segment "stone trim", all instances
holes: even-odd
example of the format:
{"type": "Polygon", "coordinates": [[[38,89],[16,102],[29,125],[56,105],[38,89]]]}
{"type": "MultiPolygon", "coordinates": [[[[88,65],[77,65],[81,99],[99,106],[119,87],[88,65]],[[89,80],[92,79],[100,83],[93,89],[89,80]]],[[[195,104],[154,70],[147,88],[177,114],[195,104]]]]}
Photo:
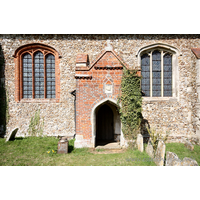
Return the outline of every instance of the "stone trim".
{"type": "Polygon", "coordinates": [[[152,100],[152,102],[161,101],[165,101],[174,102],[178,101],[178,98],[174,97],[176,98],[172,97],[141,97],[143,98],[143,102],[151,103],[152,100]]]}
{"type": "MultiPolygon", "coordinates": [[[[117,107],[117,101],[113,99],[109,98],[106,98],[100,101],[96,104],[94,106],[92,109],[91,116],[92,132],[92,139],[91,143],[93,147],[95,147],[96,131],[96,116],[95,112],[97,108],[107,102],[111,103],[112,104],[117,107]]],[[[121,122],[121,127],[120,142],[120,146],[124,146],[125,144],[125,139],[123,135],[122,128],[122,124],[121,122]]],[[[121,105],[122,104],[118,105],[121,106],[121,105]]]]}
{"type": "Polygon", "coordinates": [[[20,103],[58,103],[59,101],[59,99],[22,99],[21,98],[20,103]]]}
{"type": "MultiPolygon", "coordinates": [[[[179,56],[182,55],[178,49],[168,44],[162,43],[154,43],[156,44],[147,45],[146,47],[146,45],[141,48],[138,48],[140,49],[136,52],[135,56],[139,58],[140,58],[142,52],[144,52],[144,51],[156,48],[161,48],[171,52],[172,53],[176,53],[178,57],[179,56]]],[[[138,62],[139,67],[141,62],[139,59],[138,62]]]]}
{"type": "MultiPolygon", "coordinates": [[[[161,43],[155,43],[157,44],[153,44],[146,46],[145,46],[139,49],[136,54],[136,57],[138,57],[138,67],[141,71],[141,58],[142,54],[146,53],[151,51],[152,52],[155,50],[164,51],[169,52],[171,55],[172,53],[172,96],[173,98],[177,98],[178,101],[179,99],[179,92],[178,94],[179,88],[179,71],[178,60],[178,56],[182,55],[182,53],[180,53],[178,49],[167,44],[161,43]]],[[[156,99],[155,97],[144,97],[151,100],[159,100],[157,101],[163,100],[161,99],[166,97],[156,97],[160,99],[156,99]]],[[[168,98],[170,98],[169,96],[168,98]]]]}

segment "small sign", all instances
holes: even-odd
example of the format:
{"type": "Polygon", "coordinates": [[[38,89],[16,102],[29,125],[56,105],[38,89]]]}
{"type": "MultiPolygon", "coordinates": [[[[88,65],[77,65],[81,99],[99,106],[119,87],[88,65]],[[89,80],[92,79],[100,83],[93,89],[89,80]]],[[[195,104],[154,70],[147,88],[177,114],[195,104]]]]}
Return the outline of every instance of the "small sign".
{"type": "Polygon", "coordinates": [[[104,92],[107,93],[112,93],[112,85],[110,84],[106,84],[104,88],[104,92]]]}

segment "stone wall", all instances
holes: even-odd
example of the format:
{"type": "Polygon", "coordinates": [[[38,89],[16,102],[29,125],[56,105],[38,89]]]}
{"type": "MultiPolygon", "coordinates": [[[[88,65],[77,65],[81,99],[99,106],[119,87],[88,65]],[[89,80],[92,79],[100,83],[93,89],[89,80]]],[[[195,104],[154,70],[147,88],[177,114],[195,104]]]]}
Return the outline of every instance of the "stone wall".
{"type": "Polygon", "coordinates": [[[195,66],[196,59],[190,48],[200,47],[200,35],[0,35],[0,44],[3,50],[3,54],[5,61],[5,84],[8,88],[9,102],[9,109],[10,119],[7,128],[7,132],[11,131],[14,127],[19,127],[18,135],[23,135],[27,130],[30,122],[30,118],[33,116],[37,109],[40,109],[42,117],[44,117],[44,133],[51,135],[66,135],[75,134],[74,107],[74,96],[69,93],[76,89],[75,71],[76,61],[76,57],[78,53],[87,53],[91,62],[96,59],[99,54],[105,47],[108,39],[116,52],[128,66],[131,69],[139,69],[137,53],[140,49],[148,45],[162,43],[170,45],[179,50],[180,54],[178,57],[179,83],[178,92],[178,97],[160,101],[143,101],[143,116],[149,122],[150,127],[154,127],[163,132],[170,131],[172,137],[176,136],[183,137],[195,137],[196,123],[196,117],[195,102],[197,101],[196,82],[196,75],[195,66]],[[59,103],[17,103],[14,98],[15,92],[15,67],[13,55],[16,49],[22,45],[31,43],[40,43],[48,45],[56,49],[62,57],[60,60],[60,90],[61,94],[59,103]]]}

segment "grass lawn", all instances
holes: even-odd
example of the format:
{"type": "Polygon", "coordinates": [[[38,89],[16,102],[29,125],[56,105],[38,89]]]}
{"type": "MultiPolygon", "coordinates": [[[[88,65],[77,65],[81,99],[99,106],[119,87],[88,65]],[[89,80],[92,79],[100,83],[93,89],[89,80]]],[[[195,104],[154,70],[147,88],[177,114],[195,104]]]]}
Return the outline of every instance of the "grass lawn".
{"type": "Polygon", "coordinates": [[[184,157],[188,157],[196,160],[198,164],[199,166],[200,164],[200,146],[196,145],[194,145],[194,149],[195,150],[191,151],[184,146],[184,144],[180,143],[166,143],[166,152],[169,151],[175,153],[179,158],[180,159],[182,160],[184,157]]]}
{"type": "Polygon", "coordinates": [[[90,151],[92,150],[87,148],[75,149],[74,146],[74,140],[69,141],[69,154],[56,154],[57,149],[58,139],[54,137],[29,137],[27,138],[17,138],[13,141],[8,141],[6,144],[5,139],[0,139],[0,166],[155,166],[155,164],[150,158],[146,152],[141,153],[140,151],[136,150],[127,149],[120,153],[102,154],[106,152],[100,152],[103,150],[90,151]],[[54,150],[54,153],[51,151],[54,150]]]}

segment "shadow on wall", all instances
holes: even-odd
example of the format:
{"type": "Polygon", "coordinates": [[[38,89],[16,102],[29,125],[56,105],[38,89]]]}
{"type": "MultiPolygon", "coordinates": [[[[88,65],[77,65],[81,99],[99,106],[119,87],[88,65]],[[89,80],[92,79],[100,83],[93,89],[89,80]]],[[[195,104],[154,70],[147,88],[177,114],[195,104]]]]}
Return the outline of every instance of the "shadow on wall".
{"type": "Polygon", "coordinates": [[[148,143],[148,141],[150,137],[149,132],[148,134],[147,126],[150,131],[150,126],[148,120],[147,120],[142,117],[141,126],[140,133],[141,133],[143,137],[143,141],[144,143],[148,143]]]}
{"type": "Polygon", "coordinates": [[[6,90],[5,83],[5,61],[3,51],[0,43],[0,137],[4,137],[6,133],[6,124],[8,121],[8,107],[6,90]]]}

